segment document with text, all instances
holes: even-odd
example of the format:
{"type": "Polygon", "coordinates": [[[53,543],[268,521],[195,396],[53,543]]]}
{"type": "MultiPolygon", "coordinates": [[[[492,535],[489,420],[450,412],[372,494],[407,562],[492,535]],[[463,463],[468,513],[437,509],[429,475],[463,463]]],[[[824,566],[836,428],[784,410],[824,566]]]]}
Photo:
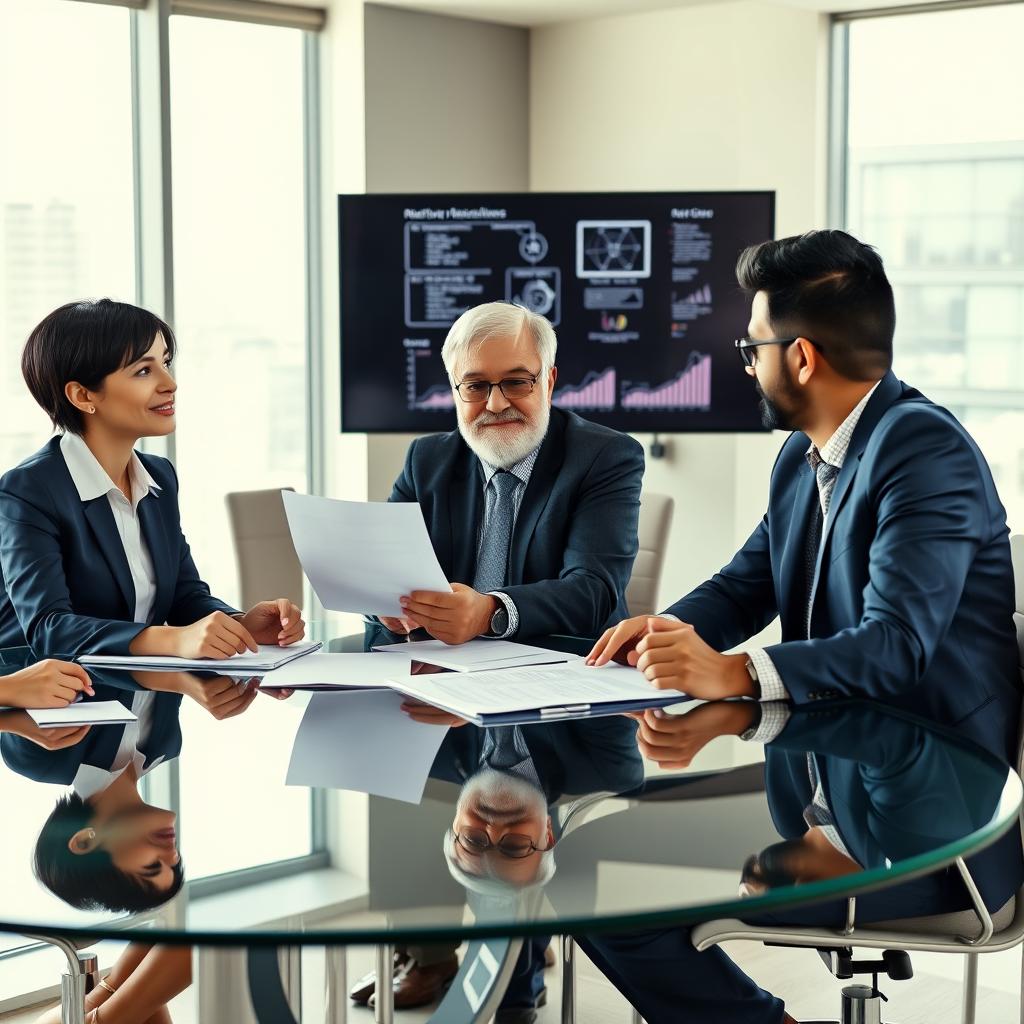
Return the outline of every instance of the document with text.
{"type": "Polygon", "coordinates": [[[321,603],[330,610],[397,617],[403,614],[398,598],[415,590],[450,592],[451,588],[433,550],[419,504],[344,501],[283,491],[282,495],[293,543],[304,571],[321,603]]]}
{"type": "Polygon", "coordinates": [[[613,664],[598,668],[574,664],[493,671],[414,676],[390,679],[391,686],[405,694],[481,725],[498,724],[511,721],[539,721],[624,712],[671,705],[689,699],[678,690],[658,690],[635,668],[613,664]]]}

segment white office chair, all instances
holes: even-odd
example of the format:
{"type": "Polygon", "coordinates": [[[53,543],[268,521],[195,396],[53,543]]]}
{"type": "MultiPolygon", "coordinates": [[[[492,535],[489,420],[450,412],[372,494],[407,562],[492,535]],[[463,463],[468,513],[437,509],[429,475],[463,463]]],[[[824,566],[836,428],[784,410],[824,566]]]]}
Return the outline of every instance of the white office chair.
{"type": "Polygon", "coordinates": [[[238,569],[240,601],[242,608],[249,608],[261,600],[285,596],[299,607],[303,605],[303,572],[292,542],[280,489],[269,489],[228,493],[226,497],[238,569]]]}
{"type": "MultiPolygon", "coordinates": [[[[964,957],[963,1024],[974,1024],[977,992],[978,954],[1010,949],[1024,942],[1024,892],[1024,887],[993,915],[972,911],[860,926],[855,924],[843,931],[798,927],[765,927],[728,919],[708,922],[693,928],[692,942],[699,951],[727,940],[748,939],[770,944],[813,948],[819,950],[828,964],[828,952],[859,947],[898,951],[956,952],[964,957]]],[[[1024,683],[1024,534],[1010,538],[1016,589],[1015,612],[1021,677],[1024,683]]],[[[1023,714],[1017,762],[1018,775],[1024,770],[1024,718],[1023,714]]],[[[1024,968],[1022,964],[1022,999],[1020,1022],[1024,1024],[1024,968]]],[[[864,1016],[864,1020],[878,1020],[877,1016],[864,1016]]],[[[836,955],[830,968],[835,971],[836,955]]],[[[1024,817],[1023,813],[1021,827],[1024,835],[1024,817]]]]}
{"type": "Polygon", "coordinates": [[[645,491],[641,496],[641,503],[638,526],[639,549],[625,594],[629,615],[654,614],[658,609],[658,596],[674,509],[674,500],[671,496],[645,491]]]}

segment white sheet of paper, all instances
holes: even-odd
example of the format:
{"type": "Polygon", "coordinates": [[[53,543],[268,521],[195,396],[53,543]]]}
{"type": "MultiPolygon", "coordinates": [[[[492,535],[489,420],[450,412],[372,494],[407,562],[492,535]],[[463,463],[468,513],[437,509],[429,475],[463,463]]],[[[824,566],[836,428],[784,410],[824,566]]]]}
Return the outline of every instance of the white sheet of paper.
{"type": "Polygon", "coordinates": [[[410,674],[412,658],[398,653],[316,653],[285,665],[264,677],[261,688],[327,689],[368,688],[391,689],[386,683],[390,678],[410,674]]]}
{"type": "Polygon", "coordinates": [[[257,653],[247,652],[220,660],[207,658],[189,659],[167,656],[148,656],[84,655],[79,660],[82,665],[125,669],[179,671],[197,670],[214,671],[224,675],[253,675],[270,671],[308,655],[323,646],[321,642],[300,642],[283,648],[276,645],[258,645],[257,653]]]}
{"type": "Polygon", "coordinates": [[[400,710],[403,696],[389,689],[318,694],[312,696],[296,735],[286,781],[287,785],[345,789],[415,803],[421,800],[430,768],[448,729],[444,727],[416,722],[400,710]]]}
{"type": "Polygon", "coordinates": [[[450,592],[450,587],[434,553],[418,503],[351,502],[283,491],[282,495],[294,546],[304,571],[322,604],[330,610],[399,617],[403,614],[398,598],[415,590],[450,592]]]}
{"type": "Polygon", "coordinates": [[[552,651],[533,646],[500,640],[475,639],[454,647],[439,640],[431,640],[375,646],[374,651],[406,654],[420,661],[461,672],[494,670],[542,664],[555,664],[583,661],[579,655],[552,651]]]}
{"type": "Polygon", "coordinates": [[[399,690],[423,701],[469,717],[479,715],[536,710],[546,708],[585,705],[676,696],[686,699],[679,691],[655,689],[636,668],[614,664],[598,668],[569,664],[549,667],[513,668],[498,671],[410,676],[406,679],[395,678],[390,681],[399,690]]]}
{"type": "Polygon", "coordinates": [[[92,724],[112,724],[136,721],[137,717],[133,712],[118,701],[95,701],[91,702],[77,702],[62,708],[50,709],[29,709],[28,713],[39,727],[68,727],[92,724]]]}

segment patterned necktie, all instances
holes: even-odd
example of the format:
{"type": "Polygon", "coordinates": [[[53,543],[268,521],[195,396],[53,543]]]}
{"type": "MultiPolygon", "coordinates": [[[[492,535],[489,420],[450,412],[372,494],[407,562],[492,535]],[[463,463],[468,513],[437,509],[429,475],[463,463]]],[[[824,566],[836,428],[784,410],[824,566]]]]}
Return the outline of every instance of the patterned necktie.
{"type": "Polygon", "coordinates": [[[520,726],[501,726],[486,729],[481,756],[481,765],[525,779],[542,789],[536,768],[520,726]]]}
{"type": "Polygon", "coordinates": [[[485,520],[483,535],[481,541],[473,587],[479,593],[489,593],[505,585],[510,544],[512,536],[515,507],[515,491],[521,481],[514,474],[501,470],[492,475],[490,483],[495,489],[495,498],[491,513],[485,520]]]}
{"type": "Polygon", "coordinates": [[[808,462],[815,472],[817,489],[816,497],[806,537],[805,556],[805,633],[810,637],[811,615],[811,602],[818,554],[822,536],[824,516],[828,511],[835,479],[839,472],[839,468],[824,461],[816,448],[812,448],[807,456],[808,462]]]}

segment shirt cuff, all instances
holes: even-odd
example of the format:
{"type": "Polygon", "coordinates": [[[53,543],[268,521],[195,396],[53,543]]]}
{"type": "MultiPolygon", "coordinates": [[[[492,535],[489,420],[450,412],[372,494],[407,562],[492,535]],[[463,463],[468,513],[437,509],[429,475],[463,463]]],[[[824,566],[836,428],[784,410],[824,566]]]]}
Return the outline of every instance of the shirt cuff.
{"type": "Polygon", "coordinates": [[[785,702],[772,701],[760,703],[761,718],[757,726],[741,735],[741,739],[746,741],[767,744],[775,740],[784,729],[788,722],[791,715],[789,707],[785,702]]]}
{"type": "Polygon", "coordinates": [[[761,692],[759,699],[763,702],[780,701],[785,701],[790,699],[782,679],[765,649],[757,649],[748,652],[748,656],[757,674],[761,692]]]}
{"type": "Polygon", "coordinates": [[[505,632],[500,635],[495,635],[485,634],[484,638],[499,639],[505,639],[513,635],[517,630],[519,626],[519,618],[517,609],[512,599],[507,595],[501,592],[489,592],[487,596],[492,596],[501,601],[508,615],[508,626],[505,632]]]}

